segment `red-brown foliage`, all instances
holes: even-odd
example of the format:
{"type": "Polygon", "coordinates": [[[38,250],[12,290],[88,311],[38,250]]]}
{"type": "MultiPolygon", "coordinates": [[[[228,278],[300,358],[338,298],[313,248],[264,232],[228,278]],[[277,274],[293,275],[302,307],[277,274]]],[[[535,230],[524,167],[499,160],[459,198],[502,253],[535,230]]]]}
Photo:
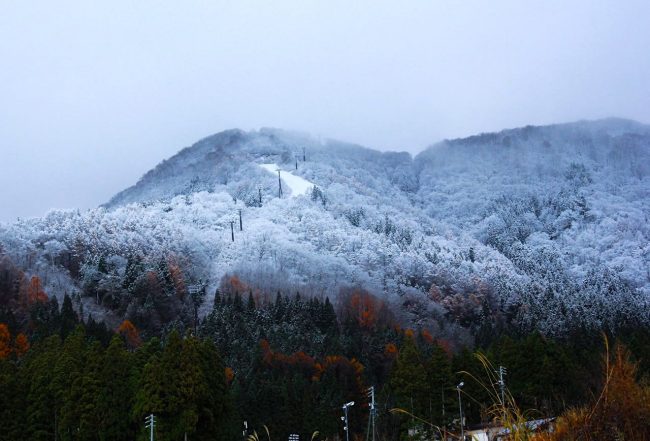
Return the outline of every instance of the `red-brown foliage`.
{"type": "Polygon", "coordinates": [[[233,369],[229,367],[226,367],[224,371],[225,375],[226,383],[229,384],[233,381],[235,375],[233,369]]]}
{"type": "Polygon", "coordinates": [[[389,326],[393,321],[389,311],[384,302],[369,292],[361,289],[354,289],[349,292],[342,290],[339,295],[340,305],[340,316],[346,320],[354,320],[361,328],[368,329],[373,329],[379,326],[389,326]]]}
{"type": "Polygon", "coordinates": [[[4,359],[8,357],[11,353],[11,346],[10,342],[11,340],[11,336],[8,328],[6,324],[0,322],[0,359],[4,359]]]}
{"type": "Polygon", "coordinates": [[[433,337],[428,330],[425,329],[421,331],[421,336],[424,341],[428,344],[431,345],[434,343],[434,339],[433,337]]]}
{"type": "Polygon", "coordinates": [[[31,279],[27,288],[27,304],[31,305],[38,302],[47,302],[48,298],[47,294],[43,290],[40,278],[37,276],[33,276],[31,279]]]}
{"type": "Polygon", "coordinates": [[[134,349],[139,347],[142,343],[137,328],[128,320],[124,320],[117,330],[117,333],[124,337],[127,345],[130,349],[134,349]]]}
{"type": "Polygon", "coordinates": [[[617,344],[613,356],[606,354],[604,358],[603,381],[604,385],[600,394],[595,397],[592,403],[588,406],[567,411],[558,420],[553,432],[539,435],[532,439],[538,441],[607,441],[616,439],[625,440],[637,440],[641,441],[650,440],[650,387],[647,383],[638,381],[638,365],[631,358],[630,351],[617,344]]]}
{"type": "Polygon", "coordinates": [[[387,358],[391,358],[392,359],[396,358],[398,354],[398,350],[397,346],[393,343],[387,343],[385,347],[384,354],[385,354],[387,358]]]}
{"type": "Polygon", "coordinates": [[[450,359],[452,358],[453,354],[453,349],[452,344],[449,340],[443,339],[437,339],[436,341],[437,345],[441,347],[445,352],[450,359]]]}
{"type": "Polygon", "coordinates": [[[22,357],[29,350],[30,346],[28,339],[25,334],[19,333],[16,337],[14,343],[14,351],[17,357],[22,357]]]}
{"type": "Polygon", "coordinates": [[[186,287],[183,273],[180,266],[174,257],[169,257],[167,260],[168,269],[173,283],[176,295],[181,298],[185,295],[186,291],[186,287]]]}

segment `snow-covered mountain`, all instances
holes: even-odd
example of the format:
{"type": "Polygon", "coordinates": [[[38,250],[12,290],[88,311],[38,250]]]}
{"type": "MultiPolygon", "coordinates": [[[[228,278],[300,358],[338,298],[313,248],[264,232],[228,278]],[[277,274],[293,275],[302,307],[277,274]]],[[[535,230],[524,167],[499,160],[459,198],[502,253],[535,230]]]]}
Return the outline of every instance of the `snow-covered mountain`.
{"type": "Polygon", "coordinates": [[[208,284],[201,308],[208,309],[216,288],[232,286],[234,274],[239,288],[270,294],[278,291],[334,297],[341,291],[359,286],[387,300],[401,320],[437,329],[480,329],[503,323],[526,329],[536,328],[550,334],[561,334],[574,325],[611,328],[650,322],[650,126],[624,120],[608,120],[522,128],[437,143],[416,156],[394,152],[385,153],[332,140],[322,142],[307,135],[272,129],[248,132],[231,130],[208,137],[166,160],[100,208],[84,212],[54,211],[41,218],[0,226],[0,252],[29,274],[40,274],[50,292],[76,291],[87,297],[86,307],[139,318],[155,314],[161,323],[175,318],[185,307],[183,301],[165,303],[151,294],[151,278],[157,278],[162,294],[183,298],[189,284],[208,284]]]}

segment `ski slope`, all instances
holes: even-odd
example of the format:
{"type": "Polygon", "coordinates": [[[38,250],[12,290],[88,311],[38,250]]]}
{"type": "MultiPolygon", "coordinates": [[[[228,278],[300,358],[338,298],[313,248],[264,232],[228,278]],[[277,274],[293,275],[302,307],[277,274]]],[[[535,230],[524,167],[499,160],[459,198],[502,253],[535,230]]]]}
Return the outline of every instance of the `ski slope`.
{"type": "Polygon", "coordinates": [[[299,176],[295,175],[288,171],[280,169],[278,165],[274,163],[267,164],[259,164],[260,167],[274,174],[277,174],[277,169],[281,170],[281,178],[289,189],[292,197],[295,197],[306,194],[313,188],[315,184],[299,176]]]}

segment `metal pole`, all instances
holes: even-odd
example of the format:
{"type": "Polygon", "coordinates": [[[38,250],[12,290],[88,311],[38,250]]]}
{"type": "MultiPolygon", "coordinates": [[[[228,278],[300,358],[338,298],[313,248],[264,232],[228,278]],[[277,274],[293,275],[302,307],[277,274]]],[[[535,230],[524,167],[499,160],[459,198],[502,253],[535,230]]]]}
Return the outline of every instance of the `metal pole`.
{"type": "Polygon", "coordinates": [[[460,422],[461,432],[461,440],[464,441],[464,436],[463,417],[462,409],[461,392],[461,387],[463,387],[464,383],[462,382],[457,386],[459,405],[460,422]]]}
{"type": "Polygon", "coordinates": [[[259,199],[259,204],[261,208],[262,205],[262,188],[260,187],[258,187],[259,199]]]}
{"type": "Polygon", "coordinates": [[[278,173],[279,191],[279,198],[282,198],[282,193],[281,178],[280,176],[281,170],[278,169],[277,171],[278,173]]]}
{"type": "Polygon", "coordinates": [[[350,441],[350,425],[348,422],[348,406],[345,406],[345,439],[346,441],[350,441]]]}
{"type": "Polygon", "coordinates": [[[154,434],[155,418],[154,414],[150,414],[145,420],[146,424],[144,426],[150,429],[150,441],[154,441],[154,434]]]}
{"type": "Polygon", "coordinates": [[[345,403],[342,407],[344,411],[345,416],[341,418],[343,418],[345,422],[345,427],[344,429],[346,433],[346,441],[349,441],[349,428],[348,409],[349,407],[355,405],[354,401],[350,401],[352,402],[345,403]]]}
{"type": "Polygon", "coordinates": [[[231,237],[233,243],[234,241],[234,222],[236,221],[230,221],[231,229],[231,237]]]}
{"type": "Polygon", "coordinates": [[[501,394],[501,400],[503,408],[504,420],[505,422],[506,414],[505,391],[505,384],[504,377],[506,373],[506,368],[502,366],[499,366],[499,383],[501,394]]]}
{"type": "Polygon", "coordinates": [[[372,428],[372,441],[375,441],[375,417],[376,413],[375,404],[375,393],[374,386],[371,386],[371,408],[372,428]]]}
{"type": "Polygon", "coordinates": [[[242,216],[242,209],[238,209],[239,215],[239,221],[240,227],[240,231],[243,231],[242,216]]]}

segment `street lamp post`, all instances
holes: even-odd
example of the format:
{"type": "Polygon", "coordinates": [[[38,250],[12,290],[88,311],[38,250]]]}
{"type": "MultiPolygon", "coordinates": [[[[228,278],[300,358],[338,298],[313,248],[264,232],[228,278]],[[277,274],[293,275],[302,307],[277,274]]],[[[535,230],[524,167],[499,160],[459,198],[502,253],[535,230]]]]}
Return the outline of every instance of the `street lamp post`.
{"type": "Polygon", "coordinates": [[[462,408],[461,393],[461,389],[464,385],[464,382],[460,382],[456,387],[458,393],[459,407],[460,422],[461,434],[461,440],[464,441],[464,437],[463,416],[462,408]]]}
{"type": "Polygon", "coordinates": [[[354,401],[350,401],[352,402],[345,403],[342,407],[345,416],[341,419],[344,419],[345,425],[344,429],[346,433],[346,441],[349,441],[349,425],[348,412],[348,408],[354,405],[354,401]]]}

